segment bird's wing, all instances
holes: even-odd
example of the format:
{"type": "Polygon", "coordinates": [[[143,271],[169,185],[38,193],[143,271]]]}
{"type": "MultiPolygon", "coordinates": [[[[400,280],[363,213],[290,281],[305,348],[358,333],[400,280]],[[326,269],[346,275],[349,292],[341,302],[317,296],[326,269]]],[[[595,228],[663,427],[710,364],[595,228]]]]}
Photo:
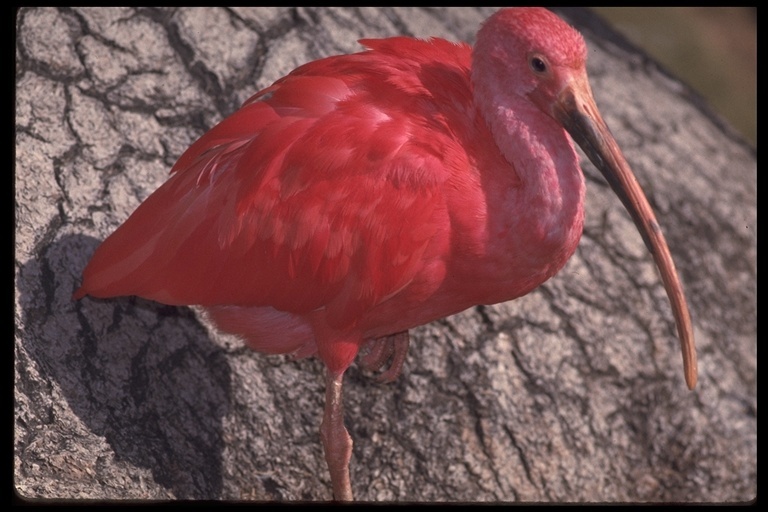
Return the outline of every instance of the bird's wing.
{"type": "MultiPolygon", "coordinates": [[[[421,268],[430,242],[450,236],[444,190],[447,180],[471,166],[448,118],[442,113],[407,60],[370,52],[329,58],[305,65],[248,100],[243,107],[200,138],[177,162],[168,181],[144,201],[129,219],[100,246],[84,273],[83,285],[76,295],[110,296],[136,295],[171,304],[235,305],[266,305],[300,314],[326,306],[336,312],[330,320],[340,325],[405,287],[421,268]]],[[[469,109],[468,51],[465,47],[459,64],[446,65],[446,76],[433,79],[440,89],[460,88],[454,101],[469,109]]],[[[422,53],[428,42],[417,42],[422,53]]],[[[446,108],[457,116],[457,106],[446,108]]]]}

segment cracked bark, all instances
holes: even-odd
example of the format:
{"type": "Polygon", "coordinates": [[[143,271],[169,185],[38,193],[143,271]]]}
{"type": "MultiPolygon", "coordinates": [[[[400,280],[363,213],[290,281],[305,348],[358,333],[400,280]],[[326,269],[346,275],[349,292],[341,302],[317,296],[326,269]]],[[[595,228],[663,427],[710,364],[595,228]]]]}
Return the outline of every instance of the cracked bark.
{"type": "MultiPolygon", "coordinates": [[[[308,60],[358,49],[357,38],[407,34],[470,40],[489,9],[279,9],[43,9],[18,11],[16,57],[15,457],[14,486],[19,496],[30,498],[153,498],[310,500],[330,498],[329,482],[318,435],[323,399],[323,370],[316,360],[293,361],[251,353],[232,337],[216,333],[190,309],[164,306],[134,298],[70,301],[91,252],[163,180],[174,161],[192,141],[256,91],[308,60]]],[[[560,274],[531,295],[510,303],[480,307],[415,330],[403,376],[391,385],[379,385],[354,366],[346,378],[346,422],[355,443],[351,478],[357,498],[364,500],[554,501],[742,501],[756,496],[756,153],[726,127],[693,94],[587,12],[572,9],[567,13],[589,39],[591,80],[598,103],[659,216],[688,292],[698,342],[701,378],[695,392],[686,391],[672,318],[664,291],[631,221],[593,168],[585,163],[588,191],[585,233],[578,252],[560,274]]]]}

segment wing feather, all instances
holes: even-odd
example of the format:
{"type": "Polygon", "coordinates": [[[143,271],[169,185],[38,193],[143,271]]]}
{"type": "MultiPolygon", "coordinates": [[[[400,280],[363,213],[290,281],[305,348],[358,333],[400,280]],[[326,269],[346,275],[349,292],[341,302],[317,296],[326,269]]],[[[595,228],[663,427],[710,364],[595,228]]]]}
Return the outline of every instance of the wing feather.
{"type": "Polygon", "coordinates": [[[393,52],[394,43],[366,40],[371,50],[353,55],[333,57],[307,64],[249,99],[242,108],[205,134],[187,150],[173,167],[170,179],[137,208],[133,215],[100,246],[85,271],[83,285],[75,295],[111,296],[136,295],[171,304],[228,305],[248,307],[268,306],[298,314],[326,307],[330,326],[348,326],[369,309],[404,289],[425,265],[429,244],[437,237],[447,238],[450,222],[444,190],[453,175],[472,167],[455,127],[471,107],[468,47],[442,42],[409,41],[406,51],[393,52]],[[445,67],[438,78],[425,71],[424,64],[433,61],[437,51],[445,67]],[[438,106],[440,94],[451,94],[454,105],[438,106]]]}

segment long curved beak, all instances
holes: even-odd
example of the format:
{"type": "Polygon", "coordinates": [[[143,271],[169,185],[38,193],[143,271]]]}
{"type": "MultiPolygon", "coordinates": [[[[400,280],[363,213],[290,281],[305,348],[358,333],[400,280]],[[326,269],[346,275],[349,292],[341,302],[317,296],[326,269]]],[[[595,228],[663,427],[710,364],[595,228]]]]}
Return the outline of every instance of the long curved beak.
{"type": "Polygon", "coordinates": [[[552,114],[563,126],[592,162],[601,172],[629,212],[658,268],[673,310],[682,350],[685,378],[688,388],[693,390],[697,381],[697,358],[690,316],[682,286],[660,226],[647,199],[598,110],[585,74],[571,80],[560,93],[557,101],[552,105],[552,114]]]}

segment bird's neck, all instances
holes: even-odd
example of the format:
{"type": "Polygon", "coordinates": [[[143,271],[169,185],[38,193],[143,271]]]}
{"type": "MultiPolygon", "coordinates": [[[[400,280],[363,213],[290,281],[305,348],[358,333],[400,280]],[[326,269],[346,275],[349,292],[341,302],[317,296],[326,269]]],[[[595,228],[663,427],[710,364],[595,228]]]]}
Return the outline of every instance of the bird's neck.
{"type": "Polygon", "coordinates": [[[519,185],[489,197],[489,211],[505,213],[489,218],[489,236],[505,242],[497,245],[499,259],[504,259],[508,267],[497,271],[509,273],[509,282],[519,283],[514,295],[525,294],[559,271],[575,250],[581,235],[583,224],[584,179],[579,164],[578,156],[564,129],[551,118],[526,99],[500,95],[494,90],[475,96],[489,98],[487,103],[479,99],[478,104],[499,149],[519,179],[519,185]],[[514,254],[514,268],[509,268],[509,254],[514,254]]]}
{"type": "Polygon", "coordinates": [[[494,111],[490,127],[497,145],[520,179],[520,197],[516,199],[528,205],[527,211],[535,215],[539,222],[554,226],[568,224],[571,219],[582,211],[584,195],[584,179],[580,168],[578,156],[565,130],[553,119],[528,102],[520,102],[516,105],[501,105],[494,111]]]}

